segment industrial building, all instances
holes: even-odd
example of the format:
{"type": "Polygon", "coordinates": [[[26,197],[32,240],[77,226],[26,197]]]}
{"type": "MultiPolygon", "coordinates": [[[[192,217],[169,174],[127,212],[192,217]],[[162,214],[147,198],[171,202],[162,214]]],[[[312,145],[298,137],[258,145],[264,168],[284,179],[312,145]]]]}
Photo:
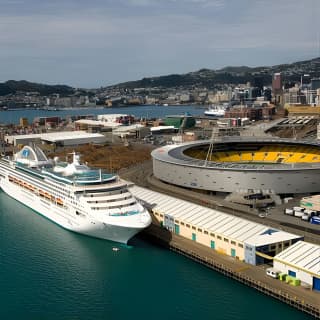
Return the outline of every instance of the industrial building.
{"type": "Polygon", "coordinates": [[[121,137],[122,138],[126,137],[135,138],[139,138],[137,139],[143,138],[146,136],[150,134],[150,128],[143,126],[145,125],[137,124],[133,124],[131,125],[121,126],[117,127],[112,130],[112,134],[115,136],[121,137]]]}
{"type": "Polygon", "coordinates": [[[294,278],[298,279],[307,284],[315,290],[320,290],[320,246],[306,242],[302,241],[298,241],[293,245],[278,254],[274,258],[274,269],[275,269],[282,273],[290,276],[294,278]]]}
{"type": "Polygon", "coordinates": [[[294,243],[303,239],[303,237],[272,228],[212,209],[198,205],[140,187],[131,185],[130,190],[153,214],[158,223],[173,233],[192,240],[205,246],[209,247],[218,252],[235,258],[250,264],[255,265],[263,263],[290,246],[294,243]]]}
{"type": "Polygon", "coordinates": [[[192,116],[187,114],[185,115],[168,115],[164,120],[164,125],[167,126],[174,126],[174,128],[179,128],[182,126],[187,129],[194,127],[196,123],[195,118],[192,116]]]}
{"type": "Polygon", "coordinates": [[[243,137],[231,136],[233,137],[219,137],[214,140],[198,141],[176,145],[167,145],[152,151],[153,165],[153,174],[159,179],[168,183],[181,186],[186,188],[203,190],[208,192],[231,193],[243,190],[282,195],[320,192],[320,145],[315,141],[303,141],[288,139],[273,138],[243,137]]]}
{"type": "Polygon", "coordinates": [[[107,124],[112,124],[117,123],[123,125],[129,125],[134,123],[134,117],[133,115],[123,114],[100,114],[102,115],[97,115],[97,120],[103,122],[104,122],[107,124]]]}
{"type": "Polygon", "coordinates": [[[90,128],[96,127],[106,128],[110,128],[111,131],[113,128],[121,126],[121,123],[113,122],[108,122],[99,120],[83,119],[79,119],[81,120],[77,120],[74,122],[76,130],[87,130],[90,128]]]}
{"type": "Polygon", "coordinates": [[[20,145],[26,145],[32,142],[38,142],[57,145],[62,146],[73,146],[77,145],[90,143],[101,144],[105,142],[107,138],[103,135],[98,133],[88,133],[84,131],[63,131],[59,132],[55,132],[37,134],[19,135],[6,135],[4,138],[6,142],[15,146],[20,145]]]}

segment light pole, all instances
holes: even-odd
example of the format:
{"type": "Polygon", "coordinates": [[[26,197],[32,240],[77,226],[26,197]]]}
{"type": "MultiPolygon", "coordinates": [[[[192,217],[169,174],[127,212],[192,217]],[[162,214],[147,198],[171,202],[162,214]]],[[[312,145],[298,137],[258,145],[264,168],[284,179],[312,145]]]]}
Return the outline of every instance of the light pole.
{"type": "Polygon", "coordinates": [[[310,77],[310,75],[308,74],[303,74],[302,76],[301,74],[300,81],[300,87],[302,90],[303,84],[303,77],[310,77]]]}

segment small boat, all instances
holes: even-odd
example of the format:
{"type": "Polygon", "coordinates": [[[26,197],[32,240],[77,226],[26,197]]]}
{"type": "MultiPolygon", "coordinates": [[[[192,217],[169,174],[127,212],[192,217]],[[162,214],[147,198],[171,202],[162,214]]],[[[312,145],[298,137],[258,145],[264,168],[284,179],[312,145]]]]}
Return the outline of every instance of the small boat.
{"type": "Polygon", "coordinates": [[[113,247],[112,250],[115,251],[119,251],[120,249],[116,247],[113,247]]]}

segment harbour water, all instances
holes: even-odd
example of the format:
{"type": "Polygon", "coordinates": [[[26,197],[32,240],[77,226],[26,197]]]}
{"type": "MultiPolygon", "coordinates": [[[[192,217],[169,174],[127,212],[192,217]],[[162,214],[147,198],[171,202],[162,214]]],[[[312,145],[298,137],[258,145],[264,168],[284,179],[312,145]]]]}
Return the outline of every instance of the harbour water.
{"type": "MultiPolygon", "coordinates": [[[[65,230],[44,218],[0,191],[0,319],[95,319],[115,319],[119,320],[130,319],[213,319],[217,320],[256,319],[281,319],[300,320],[312,318],[278,301],[263,295],[250,288],[240,284],[183,257],[147,242],[138,236],[125,246],[76,234],[65,230]],[[120,249],[114,252],[115,247],[120,249]]],[[[146,107],[138,107],[124,110],[110,110],[110,113],[129,113],[138,116],[137,112],[146,107]]],[[[6,111],[0,113],[0,122],[10,122],[9,115],[18,111],[6,111]]],[[[23,111],[23,116],[33,117],[39,115],[37,110],[23,111]]],[[[184,112],[172,107],[174,111],[162,110],[167,114],[180,114],[184,112]]],[[[93,109],[82,111],[86,114],[93,114],[93,109]]],[[[159,115],[150,113],[150,117],[159,115]]],[[[106,110],[95,110],[101,113],[106,110]]],[[[49,115],[57,115],[54,111],[49,115]]]]}
{"type": "Polygon", "coordinates": [[[312,319],[306,315],[286,305],[265,296],[249,288],[176,254],[146,242],[138,237],[133,239],[129,246],[125,246],[76,234],[65,230],[0,192],[0,296],[1,302],[0,315],[1,319],[135,319],[217,319],[231,320],[240,319],[288,319],[293,320],[312,319]],[[114,251],[114,246],[120,250],[114,251]]]}
{"type": "Polygon", "coordinates": [[[131,114],[138,118],[150,118],[154,117],[158,118],[162,118],[168,115],[181,115],[187,112],[193,115],[203,115],[204,109],[197,106],[170,106],[140,105],[142,106],[111,108],[91,108],[69,109],[63,109],[55,111],[41,110],[37,110],[33,109],[29,110],[9,110],[0,112],[0,123],[13,123],[18,124],[21,117],[26,117],[30,124],[35,117],[42,117],[59,116],[63,118],[68,116],[81,115],[116,114],[131,114]]]}

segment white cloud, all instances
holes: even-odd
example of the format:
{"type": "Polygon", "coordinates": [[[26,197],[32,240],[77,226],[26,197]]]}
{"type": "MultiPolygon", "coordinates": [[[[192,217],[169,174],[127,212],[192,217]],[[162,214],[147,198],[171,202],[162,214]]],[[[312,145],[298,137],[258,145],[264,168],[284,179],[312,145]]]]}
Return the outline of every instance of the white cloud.
{"type": "Polygon", "coordinates": [[[115,81],[135,79],[141,76],[191,71],[198,67],[216,68],[231,64],[277,64],[279,57],[284,60],[296,56],[298,61],[300,57],[316,55],[319,23],[316,17],[318,2],[291,0],[274,1],[224,0],[123,0],[121,4],[137,8],[129,11],[127,7],[115,6],[115,2],[107,1],[107,6],[98,5],[94,0],[91,7],[79,5],[76,11],[68,1],[60,7],[55,3],[49,3],[60,11],[44,9],[31,14],[19,11],[10,14],[0,11],[0,69],[4,72],[15,72],[11,65],[16,65],[20,72],[34,70],[40,63],[41,67],[37,72],[46,71],[46,76],[55,74],[66,77],[69,83],[80,81],[77,69],[94,81],[99,78],[99,70],[115,81]],[[192,10],[182,8],[192,6],[192,10]],[[62,67],[57,71],[57,64],[62,67]]]}

